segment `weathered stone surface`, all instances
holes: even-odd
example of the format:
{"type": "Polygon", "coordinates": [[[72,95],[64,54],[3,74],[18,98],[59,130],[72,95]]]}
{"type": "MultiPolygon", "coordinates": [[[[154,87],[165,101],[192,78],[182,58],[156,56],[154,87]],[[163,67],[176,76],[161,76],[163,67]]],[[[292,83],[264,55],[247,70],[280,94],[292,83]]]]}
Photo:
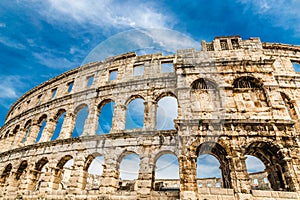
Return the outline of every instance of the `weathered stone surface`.
{"type": "Polygon", "coordinates": [[[237,36],[217,37],[210,43],[203,41],[201,52],[194,49],[178,50],[176,54],[167,56],[156,54],[137,56],[133,52],[109,58],[102,62],[94,62],[69,71],[42,84],[24,94],[9,110],[4,126],[0,130],[0,198],[9,199],[130,199],[195,199],[250,200],[270,199],[274,200],[299,199],[300,189],[300,143],[299,138],[300,74],[293,69],[293,63],[300,63],[300,47],[291,45],[267,43],[262,43],[258,37],[244,40],[237,36]],[[174,122],[175,129],[170,130],[157,130],[157,111],[159,100],[166,96],[176,98],[178,115],[174,122]],[[180,180],[155,180],[155,170],[157,158],[168,153],[178,156],[180,180]],[[222,173],[222,179],[196,179],[196,158],[202,154],[211,154],[219,160],[222,173]],[[144,124],[142,128],[126,130],[126,112],[130,102],[139,97],[144,100],[144,124]],[[132,181],[120,180],[120,163],[125,156],[133,153],[139,155],[140,161],[138,179],[132,181]],[[96,134],[101,108],[109,102],[114,102],[112,126],[108,134],[96,134]],[[245,155],[257,156],[266,166],[265,172],[257,174],[248,174],[246,168],[245,155]],[[78,137],[71,138],[78,113],[85,105],[88,109],[88,116],[85,121],[82,134],[78,137]],[[96,156],[104,156],[103,172],[101,176],[88,175],[88,167],[96,156]],[[59,135],[56,139],[51,138],[63,114],[64,118],[59,135]],[[133,71],[135,66],[144,66],[144,73],[140,76],[134,76],[133,71]],[[173,72],[163,73],[160,68],[165,64],[173,65],[173,72]],[[62,168],[69,159],[75,159],[72,168],[62,168]],[[110,73],[117,71],[116,80],[110,80],[110,73]],[[93,83],[87,87],[89,77],[94,77],[93,83]],[[68,181],[61,181],[66,174],[70,176],[68,181]],[[69,84],[73,84],[72,90],[68,92],[69,84]],[[56,95],[52,98],[52,92],[56,88],[56,95]],[[47,123],[42,131],[43,120],[47,123]],[[42,137],[36,142],[39,133],[42,137]],[[268,177],[268,183],[263,182],[268,177]]]}

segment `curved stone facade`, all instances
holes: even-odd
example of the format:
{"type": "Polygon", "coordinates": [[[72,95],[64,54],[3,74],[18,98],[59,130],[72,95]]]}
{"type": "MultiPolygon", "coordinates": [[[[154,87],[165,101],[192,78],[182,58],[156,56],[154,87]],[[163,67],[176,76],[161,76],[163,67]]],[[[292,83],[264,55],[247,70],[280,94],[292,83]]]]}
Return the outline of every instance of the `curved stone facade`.
{"type": "Polygon", "coordinates": [[[133,52],[109,58],[102,62],[91,63],[67,72],[36,87],[25,94],[10,108],[4,125],[0,131],[1,146],[0,161],[0,194],[2,199],[36,199],[40,198],[53,199],[125,199],[267,199],[299,199],[300,166],[299,153],[299,137],[300,75],[294,71],[293,63],[300,63],[300,47],[282,44],[262,43],[257,37],[244,40],[237,36],[217,37],[210,43],[203,41],[201,52],[194,49],[179,50],[173,55],[165,56],[158,54],[138,56],[133,52]],[[220,182],[222,187],[198,187],[209,180],[196,179],[196,158],[202,154],[210,154],[216,157],[220,163],[223,180],[213,180],[213,183],[220,182]],[[172,182],[177,187],[167,187],[173,180],[155,180],[155,168],[157,159],[164,154],[173,154],[178,158],[180,179],[172,182]],[[169,130],[157,130],[157,117],[158,102],[165,97],[172,97],[176,99],[178,116],[174,121],[174,127],[169,130]],[[137,180],[127,182],[120,180],[120,163],[124,157],[132,153],[137,154],[140,160],[137,180]],[[136,99],[142,99],[144,111],[143,127],[133,128],[126,128],[126,113],[130,103],[136,99]],[[112,126],[108,134],[97,134],[98,120],[102,108],[109,102],[113,102],[113,111],[112,126]],[[264,174],[248,174],[245,163],[246,155],[257,156],[266,166],[264,174]],[[96,177],[88,175],[88,167],[96,156],[104,156],[103,173],[96,177]],[[78,114],[84,107],[88,114],[83,127],[74,134],[78,114]],[[262,191],[252,184],[252,179],[262,179],[268,177],[268,183],[262,191]],[[75,160],[73,166],[68,170],[63,167],[71,159],[75,160]],[[70,177],[66,183],[62,183],[62,174],[68,172],[70,177]],[[61,126],[59,133],[54,136],[57,126],[61,126]],[[90,185],[93,179],[97,179],[96,184],[90,185]],[[165,181],[164,187],[159,183],[165,181]],[[62,115],[64,120],[60,122],[62,115]]]}

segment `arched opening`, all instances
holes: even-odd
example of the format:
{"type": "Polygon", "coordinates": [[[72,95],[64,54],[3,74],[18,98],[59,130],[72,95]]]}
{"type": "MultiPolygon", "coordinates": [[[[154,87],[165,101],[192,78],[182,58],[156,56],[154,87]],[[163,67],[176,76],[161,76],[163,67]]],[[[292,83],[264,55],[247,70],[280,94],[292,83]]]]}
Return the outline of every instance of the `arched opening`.
{"type": "Polygon", "coordinates": [[[287,114],[291,117],[292,120],[298,120],[298,118],[294,104],[292,102],[289,97],[285,94],[281,92],[280,94],[281,94],[283,101],[283,105],[285,106],[285,110],[287,114]]]}
{"type": "Polygon", "coordinates": [[[44,128],[46,127],[47,117],[48,116],[44,115],[39,119],[38,124],[40,127],[38,134],[36,138],[35,143],[38,143],[40,140],[41,139],[44,128]]]}
{"type": "Polygon", "coordinates": [[[109,133],[112,127],[112,123],[114,111],[114,104],[116,104],[112,101],[105,103],[104,105],[100,106],[100,111],[98,121],[98,126],[96,132],[97,136],[99,134],[104,134],[109,133]]]}
{"type": "Polygon", "coordinates": [[[81,108],[80,109],[77,113],[75,124],[72,134],[72,138],[76,138],[81,136],[83,133],[86,120],[88,116],[88,108],[85,104],[85,106],[81,108]]]}
{"type": "Polygon", "coordinates": [[[15,180],[17,181],[16,188],[19,188],[19,186],[21,183],[21,181],[19,180],[23,179],[23,178],[25,174],[26,168],[27,170],[28,165],[27,161],[22,161],[18,168],[16,173],[15,174],[15,180]]]}
{"type": "Polygon", "coordinates": [[[214,112],[218,112],[220,107],[221,107],[221,101],[219,92],[218,87],[216,83],[208,79],[201,78],[196,80],[191,84],[191,107],[192,111],[197,113],[202,118],[211,118],[212,113],[214,112]]]}
{"type": "Polygon", "coordinates": [[[8,177],[9,177],[10,174],[12,169],[12,164],[8,164],[3,171],[0,178],[0,188],[4,187],[8,177]]]}
{"type": "Polygon", "coordinates": [[[22,161],[17,170],[16,175],[15,173],[15,178],[16,180],[20,180],[20,179],[23,174],[23,173],[26,169],[28,165],[27,161],[22,161]]]}
{"type": "Polygon", "coordinates": [[[33,191],[38,191],[45,180],[45,174],[47,171],[48,170],[45,165],[48,163],[48,159],[44,157],[45,158],[40,159],[35,165],[35,167],[33,171],[31,171],[30,183],[28,185],[28,190],[33,191]]]}
{"type": "Polygon", "coordinates": [[[87,162],[88,162],[86,168],[85,173],[87,173],[85,190],[98,190],[100,185],[101,178],[102,172],[103,174],[104,157],[98,154],[92,156],[90,156],[87,162]]]}
{"type": "Polygon", "coordinates": [[[18,126],[17,124],[13,130],[12,135],[13,136],[11,141],[9,141],[9,145],[11,145],[17,143],[17,138],[16,140],[17,137],[16,136],[20,128],[20,127],[19,123],[18,126]]]}
{"type": "Polygon", "coordinates": [[[254,156],[248,155],[246,155],[246,166],[247,170],[250,180],[250,185],[252,190],[270,190],[271,188],[270,184],[268,180],[268,174],[265,170],[266,168],[262,161],[258,158],[254,156]]]}
{"type": "MultiPolygon", "coordinates": [[[[249,156],[253,156],[259,159],[263,164],[265,168],[264,172],[267,177],[269,183],[268,183],[272,190],[279,191],[294,191],[295,189],[293,181],[291,177],[289,169],[283,155],[278,147],[270,143],[264,142],[254,142],[247,147],[246,151],[246,155],[248,155],[249,160],[249,156]]],[[[248,164],[247,168],[249,166],[249,162],[248,164]]],[[[251,173],[249,175],[251,178],[251,173]]],[[[250,158],[253,160],[253,157],[250,158]]],[[[258,189],[261,187],[257,187],[258,189]]],[[[263,187],[266,189],[268,188],[263,187]]]]}
{"type": "Polygon", "coordinates": [[[169,191],[174,190],[179,191],[180,184],[179,173],[179,164],[178,159],[175,155],[166,153],[166,154],[161,155],[156,161],[155,165],[154,176],[155,181],[154,182],[154,190],[159,191],[169,191]]]}
{"type": "Polygon", "coordinates": [[[157,130],[171,130],[175,129],[174,119],[176,119],[178,115],[178,108],[177,99],[173,97],[167,96],[162,98],[158,101],[158,103],[156,117],[156,126],[157,130]]]}
{"type": "Polygon", "coordinates": [[[31,126],[31,120],[28,120],[25,125],[25,127],[24,125],[25,135],[22,141],[23,144],[26,142],[30,132],[31,126]]]}
{"type": "Polygon", "coordinates": [[[208,154],[202,154],[198,156],[197,161],[197,168],[196,170],[197,184],[199,188],[219,188],[223,187],[222,174],[222,172],[220,168],[220,163],[216,157],[212,155],[208,154]]]}
{"type": "Polygon", "coordinates": [[[55,118],[53,119],[56,121],[56,125],[55,129],[51,138],[51,141],[55,140],[59,137],[64,121],[66,113],[65,110],[60,110],[57,114],[55,118]]]}
{"type": "Polygon", "coordinates": [[[13,135],[14,137],[14,134],[9,130],[8,129],[4,135],[3,133],[1,140],[3,141],[2,145],[3,143],[3,149],[10,149],[10,145],[11,145],[14,139],[13,135]]]}
{"type": "Polygon", "coordinates": [[[69,184],[69,180],[71,176],[72,168],[74,161],[73,157],[69,155],[67,155],[60,159],[60,160],[57,165],[55,172],[53,184],[53,189],[55,190],[59,189],[60,190],[66,190],[69,184]]]}
{"type": "Polygon", "coordinates": [[[139,128],[143,128],[144,122],[144,100],[141,98],[137,98],[133,100],[128,104],[126,114],[126,122],[125,129],[132,129],[139,128]]]}
{"type": "Polygon", "coordinates": [[[132,153],[123,157],[120,163],[119,168],[119,180],[120,178],[119,184],[119,188],[117,189],[121,190],[134,191],[135,189],[135,183],[138,178],[139,173],[139,169],[140,159],[138,155],[134,153],[132,153]]]}
{"type": "Polygon", "coordinates": [[[253,77],[247,76],[242,76],[244,77],[240,77],[234,80],[233,86],[237,89],[238,88],[243,89],[241,88],[248,89],[261,89],[262,87],[262,83],[261,85],[260,81],[253,77]]]}
{"type": "Polygon", "coordinates": [[[232,188],[231,182],[230,171],[230,167],[231,163],[228,159],[228,155],[226,151],[220,144],[213,142],[205,142],[200,145],[197,149],[197,173],[198,183],[198,187],[215,187],[232,188]],[[202,178],[203,176],[203,180],[201,180],[202,178]],[[207,178],[211,178],[210,180],[207,178]]]}
{"type": "Polygon", "coordinates": [[[268,107],[268,104],[264,89],[262,83],[257,79],[253,77],[245,76],[238,78],[234,80],[233,85],[234,90],[233,91],[233,96],[236,104],[236,108],[242,113],[255,111],[259,114],[265,115],[264,111],[265,112],[268,112],[261,108],[265,108],[268,107]]]}

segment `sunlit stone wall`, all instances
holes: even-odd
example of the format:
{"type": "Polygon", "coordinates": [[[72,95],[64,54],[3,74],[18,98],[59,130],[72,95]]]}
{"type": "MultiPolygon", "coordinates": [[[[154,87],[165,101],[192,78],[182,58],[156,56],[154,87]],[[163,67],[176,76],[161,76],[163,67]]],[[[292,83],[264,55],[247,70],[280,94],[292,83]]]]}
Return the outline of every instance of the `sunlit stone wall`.
{"type": "Polygon", "coordinates": [[[263,43],[257,38],[242,40],[238,35],[228,37],[217,37],[210,43],[202,41],[202,50],[189,49],[179,50],[173,55],[154,54],[138,56],[133,52],[109,58],[100,62],[91,63],[69,71],[38,86],[27,92],[12,105],[0,133],[1,150],[0,157],[0,198],[11,199],[21,198],[26,199],[61,199],[66,197],[72,199],[194,199],[299,199],[300,166],[299,161],[299,98],[300,76],[295,70],[300,62],[300,47],[281,44],[263,43]],[[202,155],[215,157],[220,176],[215,179],[200,178],[208,173],[200,167],[202,155]],[[249,156],[255,157],[263,164],[263,170],[254,174],[245,163],[249,156]],[[210,179],[214,187],[210,187],[210,179]]]}

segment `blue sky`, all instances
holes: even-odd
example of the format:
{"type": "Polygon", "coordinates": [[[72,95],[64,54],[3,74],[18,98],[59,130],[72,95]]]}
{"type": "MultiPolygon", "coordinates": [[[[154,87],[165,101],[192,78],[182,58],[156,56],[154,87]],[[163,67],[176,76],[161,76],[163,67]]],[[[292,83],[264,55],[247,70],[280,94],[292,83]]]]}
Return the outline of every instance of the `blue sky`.
{"type": "MultiPolygon", "coordinates": [[[[202,39],[210,41],[216,36],[229,35],[240,35],[245,39],[252,37],[260,37],[262,41],[287,43],[300,45],[300,14],[298,10],[300,2],[296,0],[214,0],[206,1],[202,0],[194,1],[175,0],[163,1],[141,1],[133,0],[129,1],[97,0],[0,0],[0,67],[1,71],[0,96],[0,124],[3,125],[6,113],[13,102],[25,92],[37,85],[57,75],[81,65],[94,48],[102,44],[110,47],[110,54],[119,53],[125,48],[113,51],[119,47],[110,39],[121,33],[138,29],[150,28],[171,30],[184,35],[199,43],[202,39]]],[[[174,41],[165,42],[170,38],[155,38],[159,42],[169,44],[173,44],[177,36],[174,41]]],[[[94,55],[93,59],[101,60],[103,56],[94,55]]],[[[178,44],[172,48],[183,47],[178,44]]]]}

